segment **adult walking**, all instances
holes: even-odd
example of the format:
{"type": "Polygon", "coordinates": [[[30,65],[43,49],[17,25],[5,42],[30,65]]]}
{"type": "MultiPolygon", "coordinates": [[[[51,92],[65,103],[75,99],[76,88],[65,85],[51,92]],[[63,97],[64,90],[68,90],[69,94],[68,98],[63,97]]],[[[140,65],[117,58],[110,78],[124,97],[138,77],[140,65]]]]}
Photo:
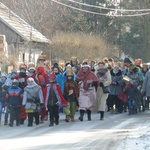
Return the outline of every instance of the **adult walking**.
{"type": "Polygon", "coordinates": [[[96,75],[98,78],[100,83],[97,89],[97,96],[96,94],[97,103],[96,108],[97,106],[96,110],[99,112],[100,112],[100,120],[103,120],[104,118],[104,114],[106,107],[106,100],[108,96],[108,93],[104,93],[103,90],[103,88],[109,86],[111,83],[111,77],[110,73],[107,68],[107,65],[106,67],[104,62],[99,62],[98,65],[98,70],[96,70],[96,75]]]}
{"type": "Polygon", "coordinates": [[[147,97],[148,100],[150,100],[150,70],[148,71],[147,72],[145,76],[144,82],[143,83],[142,90],[141,90],[143,94],[147,97]]]}
{"type": "Polygon", "coordinates": [[[96,102],[96,89],[98,85],[99,82],[97,77],[96,76],[91,70],[90,64],[89,66],[87,62],[84,62],[82,67],[79,71],[77,75],[77,78],[76,79],[80,86],[80,91],[79,98],[78,102],[79,100],[79,105],[80,115],[79,120],[82,121],[83,121],[83,117],[86,110],[87,112],[88,119],[90,122],[91,118],[91,112],[95,106],[96,102]]]}
{"type": "Polygon", "coordinates": [[[119,113],[117,112],[122,113],[123,109],[123,101],[122,103],[121,99],[118,98],[118,94],[122,92],[122,90],[121,86],[123,83],[122,77],[122,73],[121,70],[120,70],[118,65],[115,65],[113,69],[113,70],[110,71],[111,77],[111,81],[112,81],[110,85],[110,93],[108,99],[108,103],[110,106],[112,114],[114,111],[114,103],[115,105],[115,112],[117,113],[119,113]]]}

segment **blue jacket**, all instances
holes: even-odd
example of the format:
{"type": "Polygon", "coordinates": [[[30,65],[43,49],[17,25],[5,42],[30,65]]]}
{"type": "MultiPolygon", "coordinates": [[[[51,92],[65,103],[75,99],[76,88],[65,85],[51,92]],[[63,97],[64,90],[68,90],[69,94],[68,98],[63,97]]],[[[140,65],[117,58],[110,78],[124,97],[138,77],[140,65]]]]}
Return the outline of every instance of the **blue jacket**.
{"type": "Polygon", "coordinates": [[[9,107],[20,107],[22,103],[23,93],[22,89],[18,87],[15,88],[11,87],[10,87],[7,92],[6,96],[9,107]]]}
{"type": "Polygon", "coordinates": [[[64,92],[64,85],[63,74],[62,73],[58,73],[57,75],[56,73],[56,80],[59,85],[60,85],[62,92],[63,94],[64,92]]]}

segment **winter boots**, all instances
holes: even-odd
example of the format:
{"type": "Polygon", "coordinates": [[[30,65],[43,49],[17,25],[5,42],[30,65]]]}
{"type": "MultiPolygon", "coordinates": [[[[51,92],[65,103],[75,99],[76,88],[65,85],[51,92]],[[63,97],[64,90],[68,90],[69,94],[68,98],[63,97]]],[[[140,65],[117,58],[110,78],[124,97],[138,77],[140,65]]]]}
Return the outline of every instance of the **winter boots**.
{"type": "Polygon", "coordinates": [[[10,125],[8,126],[13,127],[13,124],[11,123],[8,124],[10,125]]]}
{"type": "Polygon", "coordinates": [[[91,121],[91,110],[87,110],[87,115],[88,121],[91,121]]]}
{"type": "Polygon", "coordinates": [[[100,120],[103,120],[104,118],[104,111],[100,111],[100,120]]]}
{"type": "Polygon", "coordinates": [[[52,120],[50,120],[50,124],[49,125],[50,127],[54,126],[54,121],[52,120]]]}
{"type": "MultiPolygon", "coordinates": [[[[79,120],[82,121],[83,121],[83,118],[85,110],[80,110],[80,115],[79,120]]],[[[91,121],[91,110],[87,110],[86,113],[87,111],[87,115],[88,121],[91,121]]]]}
{"type": "Polygon", "coordinates": [[[66,115],[65,121],[68,122],[70,121],[70,118],[73,123],[74,121],[74,115],[66,115]]]}
{"type": "Polygon", "coordinates": [[[69,122],[70,118],[69,114],[68,116],[67,114],[65,120],[67,122],[69,122]]]}
{"type": "Polygon", "coordinates": [[[71,121],[74,122],[74,115],[71,115],[71,121]]]}
{"type": "Polygon", "coordinates": [[[80,110],[80,115],[79,120],[82,121],[83,121],[83,118],[85,110],[80,110]]]}
{"type": "Polygon", "coordinates": [[[55,122],[56,125],[59,125],[59,119],[56,119],[55,122]]]}

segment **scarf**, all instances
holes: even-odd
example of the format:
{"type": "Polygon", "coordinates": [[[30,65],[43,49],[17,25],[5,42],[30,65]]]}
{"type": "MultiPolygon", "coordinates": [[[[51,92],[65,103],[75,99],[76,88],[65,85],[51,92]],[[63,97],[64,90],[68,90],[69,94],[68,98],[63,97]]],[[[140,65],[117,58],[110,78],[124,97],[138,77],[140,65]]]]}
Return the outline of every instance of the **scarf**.
{"type": "Polygon", "coordinates": [[[86,90],[87,90],[90,85],[94,82],[99,82],[98,79],[94,73],[89,69],[85,72],[83,72],[83,68],[82,70],[81,68],[77,74],[76,80],[79,82],[82,81],[83,83],[83,89],[86,90]]]}
{"type": "Polygon", "coordinates": [[[103,82],[107,77],[106,72],[107,74],[108,69],[107,71],[107,68],[100,68],[99,70],[98,68],[97,77],[99,78],[100,82],[103,82]]]}
{"type": "Polygon", "coordinates": [[[103,77],[106,73],[108,71],[107,68],[100,68],[102,69],[98,69],[97,76],[99,78],[103,77]]]}

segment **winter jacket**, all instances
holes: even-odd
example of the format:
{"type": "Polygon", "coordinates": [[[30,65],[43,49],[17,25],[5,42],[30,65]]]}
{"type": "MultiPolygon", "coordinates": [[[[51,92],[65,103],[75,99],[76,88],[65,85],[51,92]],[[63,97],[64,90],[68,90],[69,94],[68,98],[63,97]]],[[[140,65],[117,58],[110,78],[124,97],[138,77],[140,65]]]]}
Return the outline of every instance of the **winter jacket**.
{"type": "Polygon", "coordinates": [[[8,101],[9,107],[20,107],[22,103],[23,94],[22,89],[18,87],[14,88],[15,87],[10,87],[7,91],[6,98],[8,101]]]}
{"type": "Polygon", "coordinates": [[[36,84],[32,86],[26,86],[24,90],[24,93],[22,105],[25,105],[28,100],[32,100],[42,104],[43,102],[43,94],[41,88],[41,87],[36,84]]]}
{"type": "Polygon", "coordinates": [[[131,84],[132,85],[130,85],[125,89],[124,93],[128,95],[128,99],[131,99],[136,100],[137,98],[137,94],[138,90],[137,90],[136,86],[131,84]]]}
{"type": "Polygon", "coordinates": [[[62,92],[63,94],[64,92],[64,82],[63,78],[64,78],[62,73],[58,73],[57,75],[56,73],[56,80],[59,85],[60,85],[62,92]]]}
{"type": "Polygon", "coordinates": [[[77,102],[79,95],[79,86],[76,82],[76,81],[73,80],[69,81],[67,80],[65,83],[64,97],[67,101],[68,102],[77,102]],[[72,91],[72,93],[71,94],[68,92],[72,91]]]}
{"type": "Polygon", "coordinates": [[[117,71],[119,72],[115,74],[112,69],[110,72],[111,76],[111,80],[112,82],[109,87],[110,87],[110,95],[119,95],[117,94],[121,93],[122,89],[121,86],[123,83],[122,77],[122,73],[121,70],[117,71]],[[114,84],[115,81],[116,84],[114,84]]]}
{"type": "Polygon", "coordinates": [[[67,103],[63,96],[60,86],[58,83],[49,83],[51,84],[47,84],[47,91],[46,98],[46,102],[45,106],[47,107],[49,105],[54,106],[55,104],[61,107],[67,106],[66,105],[67,103]]]}
{"type": "Polygon", "coordinates": [[[138,86],[143,84],[144,77],[142,73],[138,67],[135,67],[134,71],[132,72],[129,71],[127,75],[131,80],[132,78],[132,82],[133,82],[138,86]]]}
{"type": "Polygon", "coordinates": [[[146,96],[150,97],[150,71],[148,71],[145,76],[145,78],[143,84],[142,90],[145,92],[146,96]]]}

